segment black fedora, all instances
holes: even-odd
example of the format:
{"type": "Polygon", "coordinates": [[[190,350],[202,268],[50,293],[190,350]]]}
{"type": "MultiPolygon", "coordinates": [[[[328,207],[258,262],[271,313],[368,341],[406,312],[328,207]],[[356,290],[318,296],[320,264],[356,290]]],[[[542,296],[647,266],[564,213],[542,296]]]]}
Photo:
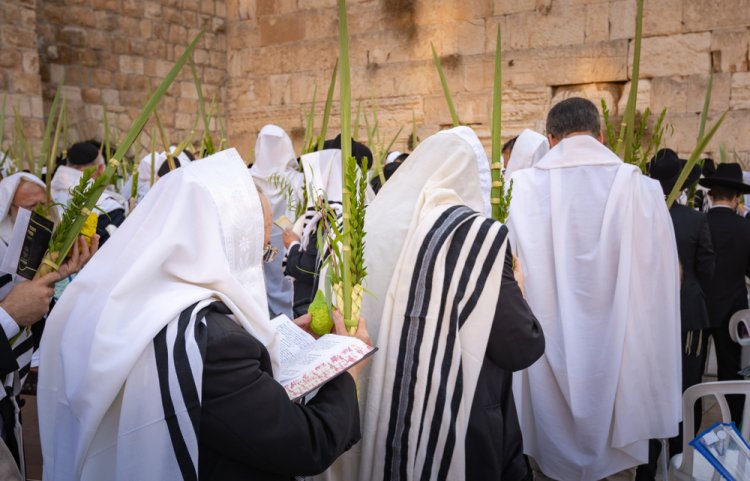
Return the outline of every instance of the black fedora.
{"type": "Polygon", "coordinates": [[[700,185],[710,189],[713,187],[723,187],[735,190],[739,193],[746,194],[750,194],[750,185],[743,183],[743,174],[741,166],[737,163],[723,163],[716,166],[716,171],[714,175],[700,180],[700,185]]]}
{"type": "MultiPolygon", "coordinates": [[[[661,183],[664,194],[670,194],[687,161],[679,158],[675,151],[665,148],[658,151],[647,165],[647,170],[650,176],[661,183]]],[[[684,190],[696,182],[700,178],[701,172],[700,166],[696,165],[691,170],[680,190],[684,190]]]]}

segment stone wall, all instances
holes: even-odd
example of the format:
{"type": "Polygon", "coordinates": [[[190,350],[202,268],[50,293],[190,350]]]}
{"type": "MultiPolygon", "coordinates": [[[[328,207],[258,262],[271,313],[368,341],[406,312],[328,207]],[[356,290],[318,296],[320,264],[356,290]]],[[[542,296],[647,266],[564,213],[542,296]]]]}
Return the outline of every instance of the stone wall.
{"type": "MultiPolygon", "coordinates": [[[[166,75],[187,44],[204,28],[207,32],[195,51],[194,59],[202,80],[207,104],[215,94],[218,102],[222,104],[226,69],[225,0],[44,0],[38,2],[37,29],[45,103],[49,104],[58,83],[62,81],[69,108],[71,139],[103,138],[104,104],[107,108],[108,118],[115,137],[124,135],[152,91],[166,75]]],[[[158,112],[172,143],[176,143],[189,133],[198,117],[197,93],[190,70],[187,66],[161,103],[158,112]]],[[[143,141],[148,146],[149,126],[143,141]]]]}
{"type": "MultiPolygon", "coordinates": [[[[336,0],[0,0],[0,92],[8,94],[6,141],[12,129],[13,108],[17,108],[31,140],[42,137],[44,111],[48,109],[56,84],[62,81],[70,112],[71,138],[102,137],[104,103],[116,133],[127,129],[152,88],[162,79],[187,42],[203,27],[208,32],[194,55],[208,100],[215,94],[226,113],[230,139],[250,160],[255,137],[262,125],[273,121],[289,131],[299,147],[304,131],[304,112],[309,110],[315,85],[318,93],[317,125],[320,121],[325,93],[338,50],[336,0]]],[[[395,148],[404,150],[414,117],[421,138],[451,123],[431,56],[430,41],[441,54],[462,122],[473,126],[487,143],[496,31],[499,26],[503,33],[503,137],[508,138],[527,126],[543,132],[545,113],[556,102],[573,94],[607,102],[616,117],[622,112],[628,90],[636,0],[349,0],[353,94],[369,114],[376,107],[384,139],[404,128],[395,148]]],[[[666,110],[674,132],[665,142],[684,154],[693,149],[709,70],[715,72],[711,119],[728,110],[726,123],[708,150],[715,155],[721,143],[747,161],[750,157],[750,0],[647,0],[638,109],[666,110]]],[[[197,117],[196,95],[189,69],[185,70],[158,111],[174,142],[188,133],[197,117]]],[[[334,105],[331,133],[338,130],[338,103],[334,105]]],[[[362,120],[359,138],[366,138],[362,120]]]]}
{"type": "Polygon", "coordinates": [[[41,138],[43,130],[43,106],[41,97],[42,87],[39,75],[39,60],[36,43],[36,33],[37,13],[35,0],[24,0],[20,1],[0,0],[0,110],[6,101],[6,121],[4,127],[4,139],[8,140],[12,135],[16,111],[24,126],[24,131],[33,145],[41,138]]]}
{"type": "MultiPolygon", "coordinates": [[[[389,136],[404,126],[397,148],[404,149],[414,113],[421,138],[451,123],[431,56],[430,41],[441,55],[461,121],[474,127],[486,143],[489,139],[488,120],[492,86],[496,28],[502,28],[503,56],[503,137],[508,138],[527,126],[543,132],[545,114],[556,101],[576,94],[596,100],[605,99],[616,116],[622,112],[627,97],[635,20],[635,0],[349,0],[353,95],[366,106],[372,101],[389,136]]],[[[729,109],[725,124],[708,150],[715,155],[721,143],[747,161],[750,150],[750,73],[748,69],[748,42],[750,38],[750,0],[647,0],[646,5],[638,109],[668,110],[667,120],[675,130],[665,143],[684,154],[693,149],[709,71],[714,70],[714,87],[710,113],[712,120],[729,109]]],[[[228,0],[228,93],[230,141],[249,150],[261,125],[272,121],[292,132],[298,145],[303,133],[305,109],[309,109],[314,85],[318,86],[319,112],[337,52],[336,0],[228,0]]],[[[339,129],[335,117],[332,128],[339,129]]]]}

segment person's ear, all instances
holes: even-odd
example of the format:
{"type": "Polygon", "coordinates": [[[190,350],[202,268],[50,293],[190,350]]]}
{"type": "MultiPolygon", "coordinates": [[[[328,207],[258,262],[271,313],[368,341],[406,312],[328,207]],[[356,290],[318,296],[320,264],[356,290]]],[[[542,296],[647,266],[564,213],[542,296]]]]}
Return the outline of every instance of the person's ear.
{"type": "Polygon", "coordinates": [[[602,131],[599,131],[597,135],[595,137],[600,143],[604,144],[604,137],[602,131]]]}
{"type": "Polygon", "coordinates": [[[552,148],[558,144],[561,141],[551,134],[548,133],[547,136],[548,141],[550,146],[550,148],[552,148]]]}

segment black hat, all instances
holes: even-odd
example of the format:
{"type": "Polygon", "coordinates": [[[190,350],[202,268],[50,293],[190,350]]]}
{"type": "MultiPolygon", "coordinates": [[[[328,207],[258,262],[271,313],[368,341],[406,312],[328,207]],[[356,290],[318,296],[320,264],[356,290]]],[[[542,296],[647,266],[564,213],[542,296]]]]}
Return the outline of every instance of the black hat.
{"type": "MultiPolygon", "coordinates": [[[[665,195],[670,194],[672,190],[687,162],[685,159],[679,159],[677,155],[673,150],[664,148],[658,151],[647,165],[647,170],[650,176],[661,183],[663,191],[665,195]]],[[[700,166],[696,165],[691,170],[687,178],[679,190],[684,190],[693,184],[700,178],[701,172],[700,166]]]]}
{"type": "Polygon", "coordinates": [[[741,166],[737,163],[722,163],[717,166],[716,171],[714,175],[700,180],[700,185],[708,188],[717,187],[723,187],[735,190],[739,193],[744,194],[750,194],[750,185],[743,183],[743,174],[741,166]]]}
{"type": "Polygon", "coordinates": [[[716,171],[716,166],[712,158],[707,158],[703,160],[702,173],[703,177],[710,177],[714,175],[716,171]]]}
{"type": "MultiPolygon", "coordinates": [[[[356,158],[359,165],[361,166],[364,158],[368,158],[368,166],[372,166],[373,155],[371,151],[367,146],[352,139],[352,156],[356,158]]],[[[341,149],[341,133],[334,139],[325,140],[323,149],[341,149]]]]}
{"type": "Polygon", "coordinates": [[[70,165],[84,166],[94,163],[99,155],[99,149],[93,144],[89,142],[79,142],[69,147],[67,154],[67,163],[70,165]]]}

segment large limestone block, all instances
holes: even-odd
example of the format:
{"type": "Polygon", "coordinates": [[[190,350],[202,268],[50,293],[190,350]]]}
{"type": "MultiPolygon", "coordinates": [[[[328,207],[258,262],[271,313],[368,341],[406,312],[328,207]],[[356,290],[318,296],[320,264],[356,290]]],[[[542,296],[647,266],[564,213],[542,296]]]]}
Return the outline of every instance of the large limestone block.
{"type": "Polygon", "coordinates": [[[750,24],[750,0],[684,0],[683,17],[683,31],[701,31],[710,30],[719,27],[743,27],[750,24]]]}
{"type": "Polygon", "coordinates": [[[652,79],[651,84],[650,107],[652,111],[659,112],[666,108],[668,112],[685,112],[687,108],[688,82],[686,77],[659,77],[652,79]]]}
{"type": "MultiPolygon", "coordinates": [[[[618,102],[621,96],[622,88],[620,84],[608,83],[602,83],[598,84],[574,85],[559,87],[555,88],[549,105],[550,108],[563,100],[573,97],[583,97],[593,102],[600,111],[602,99],[606,102],[608,108],[613,115],[617,115],[618,111],[618,102]]],[[[531,117],[525,120],[535,120],[531,117]]]]}
{"type": "Polygon", "coordinates": [[[714,56],[714,65],[718,64],[719,68],[721,72],[736,72],[748,70],[748,48],[750,41],[750,30],[745,27],[741,28],[716,30],[712,32],[712,38],[711,49],[714,56]]]}
{"type": "Polygon", "coordinates": [[[305,39],[305,22],[303,17],[298,14],[289,14],[279,16],[261,17],[259,21],[260,31],[260,46],[295,42],[305,39]]]}
{"type": "Polygon", "coordinates": [[[628,44],[627,40],[621,40],[572,46],[507,52],[504,57],[505,64],[503,69],[504,79],[513,85],[564,85],[585,83],[623,81],[627,79],[627,58],[628,44]]]}
{"type": "MultiPolygon", "coordinates": [[[[650,100],[652,85],[650,80],[641,78],[638,83],[638,89],[636,103],[636,110],[642,112],[650,106],[650,100]]],[[[631,87],[631,82],[627,82],[624,86],[618,102],[617,109],[618,114],[624,114],[626,108],[627,102],[631,87]]]]}
{"type": "MultiPolygon", "coordinates": [[[[709,109],[710,112],[722,112],[729,109],[730,105],[731,74],[714,74],[709,109]]],[[[693,75],[688,78],[687,107],[687,112],[702,112],[703,106],[708,85],[708,75],[693,75]]]]}
{"type": "MultiPolygon", "coordinates": [[[[644,78],[698,74],[704,74],[708,72],[711,66],[711,56],[710,52],[711,36],[709,32],[679,35],[644,38],[642,42],[640,70],[640,76],[644,78]]],[[[632,71],[632,57],[633,45],[631,41],[629,56],[629,71],[632,71]]]]}
{"type": "MultiPolygon", "coordinates": [[[[682,2],[688,3],[693,0],[660,0],[650,1],[646,0],[644,4],[643,37],[678,34],[682,32],[682,2]]],[[[616,0],[610,2],[609,14],[610,18],[610,39],[632,39],[635,35],[636,2],[632,0],[616,0]]]]}
{"type": "Polygon", "coordinates": [[[750,72],[743,72],[741,73],[736,73],[732,74],[731,83],[731,91],[730,102],[732,110],[746,109],[750,109],[750,72]]]}
{"type": "MultiPolygon", "coordinates": [[[[586,18],[585,6],[558,7],[553,3],[551,10],[542,12],[534,10],[505,15],[499,18],[499,22],[502,29],[503,50],[517,50],[537,48],[557,47],[582,44],[585,38],[586,18]]],[[[494,50],[496,35],[487,35],[487,51],[494,50]]],[[[490,28],[489,32],[496,32],[495,28],[490,28]]]]}

